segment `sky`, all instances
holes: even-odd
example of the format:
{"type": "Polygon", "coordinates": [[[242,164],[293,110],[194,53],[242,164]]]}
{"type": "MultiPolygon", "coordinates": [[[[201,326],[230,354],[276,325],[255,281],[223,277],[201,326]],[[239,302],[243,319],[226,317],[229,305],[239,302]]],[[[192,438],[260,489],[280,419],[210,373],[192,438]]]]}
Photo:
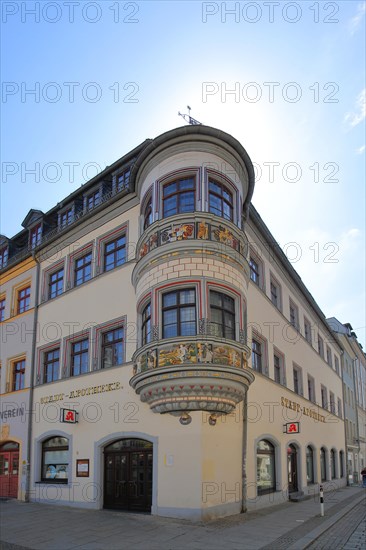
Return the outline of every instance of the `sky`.
{"type": "Polygon", "coordinates": [[[192,108],[191,115],[204,124],[222,129],[240,141],[253,161],[257,178],[252,202],[327,317],[351,323],[360,341],[366,348],[365,247],[365,1],[251,2],[147,1],[71,1],[1,2],[2,37],[1,152],[1,233],[11,238],[22,229],[21,224],[31,208],[45,211],[146,139],[185,124],[178,112],[187,113],[187,104],[192,108]]]}

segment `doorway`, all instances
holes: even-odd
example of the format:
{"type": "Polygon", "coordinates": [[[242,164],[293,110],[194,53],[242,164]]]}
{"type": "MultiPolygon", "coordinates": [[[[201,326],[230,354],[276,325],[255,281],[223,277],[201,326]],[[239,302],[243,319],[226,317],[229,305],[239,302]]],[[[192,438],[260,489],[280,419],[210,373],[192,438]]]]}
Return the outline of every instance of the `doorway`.
{"type": "Polygon", "coordinates": [[[152,496],[153,451],[153,443],[140,439],[122,439],[111,444],[105,447],[104,452],[104,507],[128,511],[147,512],[151,512],[152,496]]]}
{"type": "Polygon", "coordinates": [[[289,493],[298,492],[298,484],[297,461],[297,450],[294,445],[290,444],[287,448],[288,473],[288,489],[289,493]]]}
{"type": "Polygon", "coordinates": [[[0,497],[11,498],[17,498],[18,494],[19,461],[19,444],[10,441],[0,445],[0,497]]]}

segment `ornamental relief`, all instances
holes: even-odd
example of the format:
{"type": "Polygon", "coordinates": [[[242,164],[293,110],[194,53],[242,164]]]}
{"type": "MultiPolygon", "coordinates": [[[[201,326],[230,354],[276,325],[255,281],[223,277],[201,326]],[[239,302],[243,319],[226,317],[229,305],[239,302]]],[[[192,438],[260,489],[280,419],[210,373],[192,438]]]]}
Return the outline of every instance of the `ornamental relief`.
{"type": "Polygon", "coordinates": [[[247,252],[244,238],[241,240],[231,231],[222,224],[214,224],[203,221],[188,223],[171,223],[147,237],[142,243],[139,250],[139,259],[143,258],[147,253],[159,246],[180,241],[197,239],[198,240],[207,240],[217,242],[221,244],[229,246],[238,252],[245,256],[247,252]]]}

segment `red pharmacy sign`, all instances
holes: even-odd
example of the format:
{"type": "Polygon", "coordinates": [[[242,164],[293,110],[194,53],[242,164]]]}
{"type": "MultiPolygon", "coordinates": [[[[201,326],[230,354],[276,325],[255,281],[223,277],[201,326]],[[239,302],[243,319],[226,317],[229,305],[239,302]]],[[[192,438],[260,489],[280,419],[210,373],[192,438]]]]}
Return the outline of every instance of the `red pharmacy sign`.
{"type": "Polygon", "coordinates": [[[300,431],[300,423],[298,422],[293,422],[291,423],[287,423],[285,426],[286,429],[283,431],[288,434],[295,433],[299,433],[300,431]]]}
{"type": "Polygon", "coordinates": [[[78,421],[78,414],[76,411],[68,409],[61,409],[61,422],[68,423],[77,423],[78,421]]]}

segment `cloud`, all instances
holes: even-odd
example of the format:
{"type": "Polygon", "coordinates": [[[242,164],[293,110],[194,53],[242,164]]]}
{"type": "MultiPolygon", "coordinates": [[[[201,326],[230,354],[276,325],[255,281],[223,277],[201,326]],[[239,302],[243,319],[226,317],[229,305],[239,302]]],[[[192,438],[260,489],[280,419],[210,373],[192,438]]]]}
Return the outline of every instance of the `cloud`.
{"type": "Polygon", "coordinates": [[[366,2],[363,2],[357,5],[357,11],[356,15],[349,20],[349,25],[348,25],[350,32],[351,35],[354,35],[359,27],[365,15],[366,11],[366,2]]]}
{"type": "Polygon", "coordinates": [[[364,145],[363,145],[357,149],[356,152],[356,153],[360,155],[364,153],[366,148],[366,146],[364,145]]]}
{"type": "Polygon", "coordinates": [[[352,128],[356,126],[364,120],[366,116],[366,88],[360,92],[357,98],[355,108],[353,112],[348,112],[344,118],[344,122],[352,128]]]}

